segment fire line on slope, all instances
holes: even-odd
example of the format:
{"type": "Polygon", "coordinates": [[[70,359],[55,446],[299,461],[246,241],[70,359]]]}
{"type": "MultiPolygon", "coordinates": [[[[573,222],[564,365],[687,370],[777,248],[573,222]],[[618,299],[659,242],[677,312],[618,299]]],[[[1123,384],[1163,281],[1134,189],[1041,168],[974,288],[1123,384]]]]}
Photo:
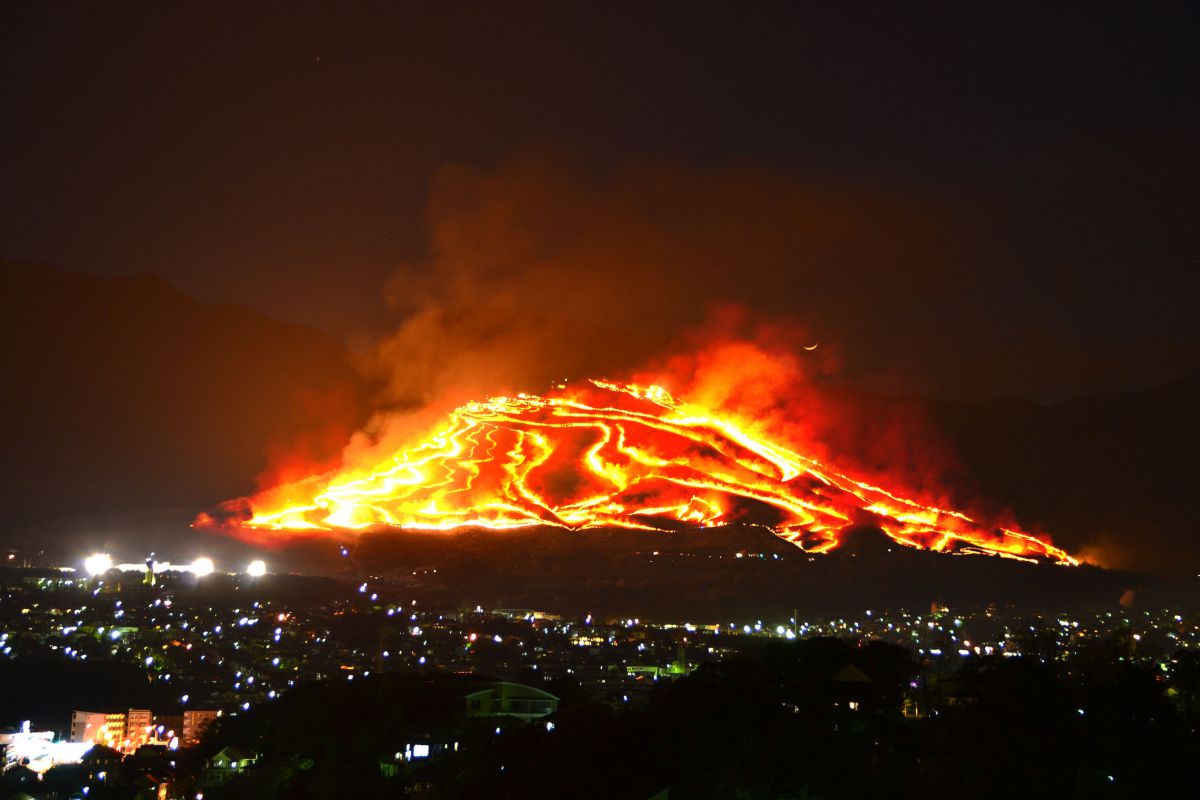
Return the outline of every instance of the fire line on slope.
{"type": "Polygon", "coordinates": [[[469,403],[452,412],[444,425],[424,440],[367,469],[335,472],[251,499],[252,514],[241,525],[255,530],[285,532],[355,530],[386,526],[417,530],[504,529],[549,525],[572,529],[614,527],[654,530],[684,525],[711,526],[744,520],[749,508],[770,509],[774,533],[811,553],[835,549],[851,528],[872,524],[900,545],[938,551],[984,553],[1031,560],[1042,558],[1073,566],[1078,560],[1043,539],[1013,528],[990,528],[957,511],[928,506],[844,475],[724,418],[678,400],[662,388],[595,380],[583,390],[560,390],[547,396],[521,395],[469,403]]]}

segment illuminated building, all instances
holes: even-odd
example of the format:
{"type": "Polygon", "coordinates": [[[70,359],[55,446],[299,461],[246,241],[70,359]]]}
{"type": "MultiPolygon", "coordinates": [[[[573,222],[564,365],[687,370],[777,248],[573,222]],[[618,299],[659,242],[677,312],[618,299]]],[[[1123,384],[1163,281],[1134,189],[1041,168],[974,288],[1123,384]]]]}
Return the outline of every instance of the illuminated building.
{"type": "Polygon", "coordinates": [[[40,731],[31,730],[30,723],[26,720],[19,729],[0,731],[0,749],[4,754],[3,768],[6,770],[11,767],[23,764],[33,772],[42,773],[53,766],[70,763],[78,763],[83,754],[94,745],[89,742],[55,742],[53,731],[46,730],[40,731]]]}
{"type": "Polygon", "coordinates": [[[453,751],[457,751],[459,744],[455,741],[444,741],[427,738],[422,741],[406,743],[403,751],[396,753],[395,758],[400,761],[409,761],[429,758],[453,751]]]}
{"type": "Polygon", "coordinates": [[[677,677],[689,674],[693,668],[687,661],[685,648],[681,644],[677,649],[677,657],[675,661],[670,662],[665,666],[627,664],[625,668],[627,674],[632,677],[649,677],[654,680],[663,677],[677,677]]]}
{"type": "Polygon", "coordinates": [[[193,746],[198,743],[209,726],[220,716],[220,712],[216,710],[200,709],[184,711],[182,729],[182,745],[186,747],[193,746]]]}
{"type": "Polygon", "coordinates": [[[435,758],[458,751],[460,743],[447,735],[426,734],[420,735],[413,741],[405,742],[403,751],[397,751],[392,758],[383,757],[380,761],[380,770],[385,777],[395,777],[403,773],[411,775],[411,767],[413,763],[435,758]]]}
{"type": "Polygon", "coordinates": [[[108,747],[118,750],[122,749],[122,745],[125,739],[126,727],[126,715],[120,712],[106,713],[106,721],[104,731],[105,739],[97,743],[103,744],[108,747]]]}
{"type": "Polygon", "coordinates": [[[516,717],[528,722],[553,713],[557,710],[559,698],[543,690],[521,684],[506,682],[495,682],[487,688],[466,695],[466,709],[468,717],[500,717],[505,716],[516,717]]]}
{"type": "Polygon", "coordinates": [[[151,711],[143,709],[131,709],[126,712],[100,712],[76,710],[72,712],[70,741],[74,743],[89,743],[103,745],[124,753],[132,753],[139,747],[156,740],[154,733],[153,716],[151,711]]]}
{"type": "Polygon", "coordinates": [[[81,711],[77,710],[72,712],[70,741],[77,743],[89,743],[104,742],[107,738],[107,714],[100,712],[81,711]]]}
{"type": "Polygon", "coordinates": [[[37,739],[49,741],[53,741],[54,737],[53,731],[46,730],[42,731],[33,731],[29,721],[24,721],[20,728],[11,728],[0,730],[0,746],[11,747],[14,743],[31,739],[37,739]]]}
{"type": "Polygon", "coordinates": [[[205,762],[202,781],[203,785],[215,785],[223,783],[243,773],[243,771],[254,764],[257,760],[257,755],[247,752],[235,747],[229,746],[221,750],[205,762]]]}
{"type": "Polygon", "coordinates": [[[149,743],[152,737],[153,727],[153,716],[151,710],[137,709],[130,709],[126,717],[125,732],[123,743],[125,752],[135,752],[139,746],[149,743]]]}

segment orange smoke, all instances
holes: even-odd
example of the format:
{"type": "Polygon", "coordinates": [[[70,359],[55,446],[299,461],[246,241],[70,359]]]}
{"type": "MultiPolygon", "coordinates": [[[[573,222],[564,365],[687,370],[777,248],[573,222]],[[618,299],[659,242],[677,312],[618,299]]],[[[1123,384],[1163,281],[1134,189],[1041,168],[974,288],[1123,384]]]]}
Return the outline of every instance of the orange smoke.
{"type": "MultiPolygon", "coordinates": [[[[852,527],[875,526],[901,545],[944,552],[975,552],[1076,564],[1076,559],[1044,540],[1011,527],[991,528],[958,511],[926,505],[842,473],[773,438],[764,423],[726,411],[739,399],[750,407],[767,404],[771,392],[741,397],[735,385],[713,381],[703,403],[677,399],[660,386],[595,380],[580,386],[561,384],[544,396],[497,397],[460,406],[428,435],[415,439],[382,459],[363,460],[331,473],[274,489],[251,499],[244,527],[262,532],[312,532],[390,527],[426,530],[473,528],[506,529],[545,525],[576,529],[610,526],[650,530],[744,522],[762,524],[809,552],[825,552],[836,547],[852,527]]],[[[713,353],[714,364],[729,358],[751,358],[753,351],[713,353]]]]}

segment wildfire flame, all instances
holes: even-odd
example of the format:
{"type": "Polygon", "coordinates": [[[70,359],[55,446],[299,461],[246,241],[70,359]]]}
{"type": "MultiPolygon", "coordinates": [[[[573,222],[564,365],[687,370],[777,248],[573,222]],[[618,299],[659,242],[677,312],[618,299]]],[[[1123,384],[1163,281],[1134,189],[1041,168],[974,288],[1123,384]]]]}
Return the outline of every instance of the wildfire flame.
{"type": "Polygon", "coordinates": [[[664,388],[594,380],[582,389],[560,387],[546,396],[522,395],[469,403],[452,412],[445,424],[425,439],[371,468],[322,476],[255,498],[247,528],[276,531],[358,530],[383,526],[427,530],[470,528],[507,529],[549,525],[572,529],[614,527],[654,530],[690,525],[711,526],[768,515],[774,533],[812,553],[835,549],[850,528],[869,524],[902,545],[938,551],[977,552],[1024,559],[1043,558],[1066,564],[1079,563],[1062,549],[1018,529],[985,527],[961,512],[924,505],[835,471],[733,421],[674,398],[664,388]]]}

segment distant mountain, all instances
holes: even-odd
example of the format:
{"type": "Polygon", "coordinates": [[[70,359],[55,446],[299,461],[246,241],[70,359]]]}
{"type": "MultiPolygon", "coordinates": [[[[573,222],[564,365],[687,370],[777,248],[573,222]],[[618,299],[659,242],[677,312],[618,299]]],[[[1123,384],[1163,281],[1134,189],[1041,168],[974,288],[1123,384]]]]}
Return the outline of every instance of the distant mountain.
{"type": "Polygon", "coordinates": [[[896,607],[925,610],[935,602],[957,606],[1009,605],[1059,610],[1077,607],[1116,606],[1126,590],[1132,590],[1139,603],[1170,602],[1182,593],[1147,576],[1095,568],[1023,563],[995,556],[941,554],[904,547],[869,529],[858,530],[843,547],[826,555],[810,555],[761,527],[734,525],[668,533],[614,529],[568,530],[543,528],[508,531],[471,530],[446,533],[401,531],[376,532],[347,538],[349,556],[339,559],[334,543],[324,540],[298,540],[290,546],[297,561],[340,566],[350,575],[368,575],[403,589],[426,606],[536,609],[571,615],[592,612],[601,617],[642,617],[661,620],[708,622],[742,619],[786,620],[796,608],[805,613],[844,613],[847,608],[896,607]]]}
{"type": "MultiPolygon", "coordinates": [[[[145,535],[135,546],[150,548],[187,540],[190,547],[210,547],[211,536],[186,529],[195,514],[227,499],[249,494],[267,465],[295,464],[296,478],[333,459],[367,416],[369,391],[351,365],[349,352],[338,340],[302,326],[278,322],[236,305],[197,302],[154,276],[103,278],[32,265],[0,263],[0,291],[3,295],[0,410],[6,423],[0,453],[0,541],[53,544],[56,537],[99,529],[116,531],[103,544],[145,535]]],[[[1098,553],[1106,565],[1141,571],[1191,574],[1200,573],[1200,530],[1195,509],[1200,470],[1200,372],[1160,388],[1130,394],[1088,396],[1049,406],[1018,400],[960,403],[846,393],[845,450],[886,457],[895,447],[893,419],[921,418],[909,438],[926,432],[960,462],[947,482],[968,501],[984,498],[1013,510],[1024,527],[1044,530],[1068,550],[1098,553]]]]}
{"type": "Polygon", "coordinates": [[[341,342],[313,330],[272,320],[239,306],[197,302],[155,276],[103,278],[33,265],[2,263],[0,273],[3,390],[0,394],[0,418],[5,420],[0,466],[4,500],[0,507],[0,538],[29,543],[29,533],[52,534],[81,518],[172,509],[186,522],[198,510],[251,491],[270,456],[290,452],[310,464],[335,455],[365,418],[365,391],[341,342]]]}
{"type": "Polygon", "coordinates": [[[1056,543],[1070,550],[1092,550],[1107,564],[1131,569],[1184,573],[1194,578],[1200,565],[1200,372],[1161,387],[1135,393],[1086,396],[1047,406],[1016,400],[975,403],[932,403],[931,415],[952,443],[981,495],[1008,504],[1025,525],[1038,526],[1051,533],[1056,543]]]}

